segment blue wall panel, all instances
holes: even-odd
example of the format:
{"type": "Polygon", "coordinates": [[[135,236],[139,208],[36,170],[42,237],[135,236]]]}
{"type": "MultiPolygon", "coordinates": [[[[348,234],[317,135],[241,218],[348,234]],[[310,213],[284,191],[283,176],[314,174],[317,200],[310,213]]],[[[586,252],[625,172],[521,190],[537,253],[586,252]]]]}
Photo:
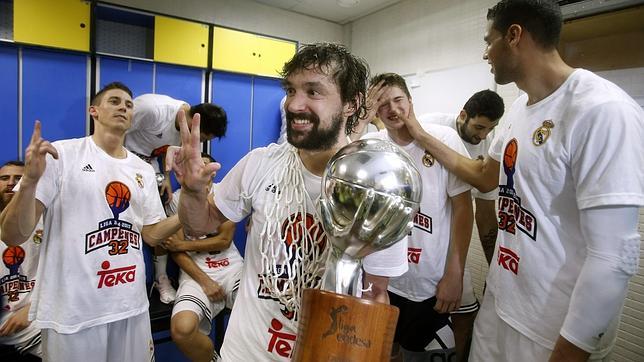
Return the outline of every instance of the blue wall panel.
{"type": "Polygon", "coordinates": [[[18,132],[18,51],[16,47],[0,45],[0,77],[1,81],[0,90],[0,107],[2,131],[3,135],[0,145],[0,165],[10,160],[17,160],[19,155],[18,142],[19,137],[18,132]]]}
{"type": "Polygon", "coordinates": [[[28,145],[32,133],[35,120],[41,120],[44,138],[51,141],[63,139],[83,137],[86,135],[86,124],[89,117],[87,107],[87,56],[77,54],[24,48],[22,53],[23,65],[23,128],[22,137],[24,148],[28,145]]]}
{"type": "Polygon", "coordinates": [[[155,93],[167,95],[176,99],[182,100],[191,105],[202,103],[203,89],[202,85],[203,75],[203,70],[199,69],[182,67],[162,64],[156,64],[156,78],[155,93]]]}
{"type": "Polygon", "coordinates": [[[281,125],[281,119],[279,106],[281,101],[285,94],[279,79],[265,78],[256,77],[254,80],[253,89],[252,145],[252,148],[262,147],[271,143],[275,143],[279,137],[281,125]]]}
{"type": "MultiPolygon", "coordinates": [[[[211,154],[222,166],[215,179],[218,183],[232,167],[244,156],[250,151],[250,128],[251,106],[252,77],[245,75],[215,72],[212,77],[212,91],[213,97],[212,102],[224,108],[227,114],[228,122],[227,133],[224,138],[211,141],[211,154]]],[[[246,234],[244,228],[246,223],[246,219],[237,224],[234,240],[240,252],[244,255],[245,251],[246,234]]]]}
{"type": "Polygon", "coordinates": [[[153,92],[153,64],[149,62],[106,57],[100,57],[98,64],[99,68],[98,72],[99,74],[100,84],[97,88],[97,90],[112,82],[117,81],[121,82],[128,86],[132,91],[134,97],[144,94],[153,92]]]}

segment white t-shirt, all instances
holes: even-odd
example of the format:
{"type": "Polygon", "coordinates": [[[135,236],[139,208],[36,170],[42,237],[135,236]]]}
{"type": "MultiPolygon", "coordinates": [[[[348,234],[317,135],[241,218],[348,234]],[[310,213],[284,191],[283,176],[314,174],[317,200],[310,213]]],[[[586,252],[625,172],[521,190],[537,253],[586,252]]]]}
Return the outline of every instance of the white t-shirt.
{"type": "MultiPolygon", "coordinates": [[[[38,262],[43,234],[42,217],[38,222],[31,236],[22,244],[18,246],[8,246],[0,240],[0,253],[3,262],[0,266],[0,326],[4,325],[13,313],[29,304],[31,300],[32,291],[35,287],[38,262]]],[[[7,336],[0,336],[0,344],[13,345],[24,343],[39,334],[40,330],[31,325],[21,331],[7,336]]]]}
{"type": "Polygon", "coordinates": [[[154,224],[165,218],[151,166],[129,152],[124,160],[113,158],[98,147],[91,137],[53,142],[60,156],[56,161],[48,154],[46,169],[37,186],[36,197],[44,206],[44,235],[39,262],[36,287],[33,292],[30,316],[40,328],[51,328],[62,334],[70,334],[86,328],[116,321],[147,312],[148,304],[146,292],[141,230],[144,225],[154,224]]]}
{"type": "MultiPolygon", "coordinates": [[[[231,242],[230,246],[225,250],[209,252],[195,252],[191,251],[187,253],[193,260],[197,266],[211,278],[223,287],[227,295],[238,283],[239,277],[243,264],[243,260],[234,242],[231,242]]],[[[179,187],[173,194],[172,201],[166,207],[168,216],[174,215],[178,210],[179,201],[181,190],[179,187]]],[[[186,273],[181,270],[180,277],[180,284],[189,279],[193,279],[186,273]]],[[[211,195],[216,190],[216,183],[211,189],[211,195]]]]}
{"type": "MultiPolygon", "coordinates": [[[[426,122],[443,125],[452,128],[458,132],[456,120],[459,114],[433,113],[423,114],[417,119],[421,122],[426,122]]],[[[467,150],[471,158],[476,159],[480,157],[484,158],[487,156],[489,148],[496,130],[492,130],[485,139],[481,140],[478,144],[472,144],[464,141],[462,142],[467,150]]],[[[498,188],[485,193],[480,192],[476,188],[472,188],[472,197],[487,200],[496,200],[498,193],[498,188]]]]}
{"type": "MultiPolygon", "coordinates": [[[[261,281],[260,276],[264,271],[260,249],[262,244],[261,232],[266,228],[278,230],[279,238],[272,238],[268,244],[275,248],[295,242],[302,243],[300,228],[303,217],[297,211],[299,205],[305,204],[305,226],[317,241],[326,239],[316,211],[316,203],[321,190],[321,178],[309,172],[301,163],[293,146],[286,143],[280,145],[272,144],[267,147],[253,150],[237,163],[219,184],[213,200],[219,209],[230,221],[238,222],[252,212],[251,228],[247,240],[242,280],[225,336],[222,354],[223,361],[242,361],[289,360],[295,344],[298,323],[293,314],[284,307],[261,281]],[[277,181],[294,158],[298,161],[291,168],[300,170],[306,191],[295,199],[286,200],[289,193],[284,185],[292,184],[291,180],[277,181]],[[275,209],[278,225],[267,224],[266,205],[272,205],[278,203],[275,209]]],[[[386,249],[377,253],[392,253],[387,260],[388,264],[379,267],[393,275],[399,275],[408,269],[404,252],[405,244],[403,249],[397,252],[386,249]]]]}
{"type": "MultiPolygon", "coordinates": [[[[388,289],[394,293],[413,301],[419,302],[435,296],[437,284],[443,277],[451,237],[452,211],[450,198],[470,190],[471,186],[464,182],[448,171],[439,162],[434,162],[428,167],[422,162],[426,154],[424,148],[413,142],[405,146],[399,146],[409,154],[420,172],[423,186],[422,198],[419,211],[414,218],[414,226],[409,237],[407,255],[409,267],[409,271],[403,275],[390,280],[388,289]]],[[[470,157],[458,134],[453,130],[447,127],[426,122],[420,123],[427,132],[451,148],[465,156],[470,157]]],[[[385,129],[377,133],[371,133],[364,136],[366,138],[375,138],[388,140],[395,143],[390,137],[385,129]]]]}
{"type": "Polygon", "coordinates": [[[182,105],[187,104],[183,101],[174,99],[166,95],[154,94],[144,94],[134,99],[134,112],[130,129],[126,133],[125,145],[127,149],[132,151],[149,163],[151,158],[157,157],[159,152],[162,152],[165,146],[179,146],[181,143],[180,133],[175,124],[177,114],[182,105]]]}
{"type": "Polygon", "coordinates": [[[579,210],[608,205],[644,205],[644,116],[641,108],[625,93],[615,85],[585,70],[576,69],[554,93],[535,104],[527,106],[527,94],[517,99],[508,113],[507,122],[499,129],[489,152],[490,156],[500,162],[499,193],[499,231],[495,256],[488,275],[488,286],[496,298],[496,311],[504,321],[535,342],[549,349],[553,348],[568,310],[571,296],[586,256],[586,245],[579,223],[579,210]]]}

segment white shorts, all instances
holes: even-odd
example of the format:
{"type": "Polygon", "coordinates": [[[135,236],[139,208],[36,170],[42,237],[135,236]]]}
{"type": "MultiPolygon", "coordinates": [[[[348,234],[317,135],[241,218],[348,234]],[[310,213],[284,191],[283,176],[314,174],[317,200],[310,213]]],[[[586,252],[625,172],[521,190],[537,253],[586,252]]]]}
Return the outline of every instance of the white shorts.
{"type": "Polygon", "coordinates": [[[84,329],[72,334],[61,334],[52,329],[42,329],[42,337],[43,361],[94,361],[117,362],[138,362],[154,360],[154,343],[152,338],[149,314],[147,311],[136,316],[110,323],[84,329]]]}
{"type": "MultiPolygon", "coordinates": [[[[548,361],[553,351],[537,343],[527,337],[501,319],[496,312],[495,307],[495,299],[493,294],[487,289],[482,305],[475,322],[469,361],[474,362],[479,362],[496,361],[500,362],[507,361],[548,361]]],[[[592,355],[589,361],[610,361],[610,353],[600,356],[592,355]]]]}
{"type": "Polygon", "coordinates": [[[212,319],[226,307],[232,309],[238,288],[239,280],[231,290],[225,290],[226,296],[224,300],[216,302],[211,302],[199,284],[191,278],[184,278],[181,283],[177,291],[177,294],[172,311],[172,319],[178,313],[182,311],[190,311],[196,314],[199,319],[199,331],[205,335],[209,335],[211,330],[212,319]]]}
{"type": "Polygon", "coordinates": [[[466,267],[464,271],[463,280],[463,288],[461,300],[461,306],[456,310],[451,313],[453,314],[464,314],[476,312],[480,307],[479,303],[474,292],[470,273],[468,268],[466,267]]]}

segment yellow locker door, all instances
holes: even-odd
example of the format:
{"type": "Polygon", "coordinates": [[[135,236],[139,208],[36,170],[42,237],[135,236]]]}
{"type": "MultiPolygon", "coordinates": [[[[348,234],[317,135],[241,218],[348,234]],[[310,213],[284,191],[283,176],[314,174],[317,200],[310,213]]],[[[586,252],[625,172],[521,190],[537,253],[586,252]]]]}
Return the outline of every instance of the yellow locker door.
{"type": "Polygon", "coordinates": [[[155,16],[154,43],[154,60],[162,62],[207,68],[208,54],[208,25],[177,19],[160,16],[155,16]]]}
{"type": "Polygon", "coordinates": [[[90,11],[89,1],[73,0],[18,0],[13,3],[14,13],[14,40],[18,42],[62,48],[83,51],[89,51],[90,11]]]}
{"type": "Polygon", "coordinates": [[[215,26],[214,31],[212,62],[212,67],[219,70],[254,74],[258,67],[257,61],[259,52],[257,49],[256,39],[255,35],[239,31],[216,27],[215,26]]]}
{"type": "Polygon", "coordinates": [[[261,56],[259,58],[259,67],[256,73],[264,76],[279,77],[284,64],[293,57],[296,52],[296,43],[288,41],[258,36],[257,40],[259,44],[259,51],[261,56]]]}

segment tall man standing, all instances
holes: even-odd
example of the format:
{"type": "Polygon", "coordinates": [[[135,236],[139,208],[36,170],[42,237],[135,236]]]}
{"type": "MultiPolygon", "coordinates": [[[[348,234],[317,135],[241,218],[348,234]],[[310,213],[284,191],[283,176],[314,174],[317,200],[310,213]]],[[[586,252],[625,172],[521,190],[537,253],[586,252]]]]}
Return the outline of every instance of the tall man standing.
{"type": "MultiPolygon", "coordinates": [[[[198,117],[193,118],[191,133],[182,122],[182,148],[169,163],[183,176],[184,183],[180,200],[179,215],[187,231],[192,235],[207,234],[227,219],[237,222],[252,211],[252,221],[246,249],[243,276],[222,349],[223,361],[270,360],[286,360],[290,358],[297,334],[297,318],[303,288],[320,288],[324,260],[330,245],[317,217],[316,206],[321,190],[321,177],[329,159],[348,142],[346,138],[365,111],[364,102],[368,72],[366,64],[349,53],[344,47],[333,44],[314,44],[303,47],[283,68],[288,143],[255,149],[243,158],[226,176],[219,185],[213,199],[207,195],[206,188],[219,165],[204,164],[200,157],[198,133],[199,129],[198,117]]],[[[400,242],[392,247],[365,257],[363,284],[368,287],[362,296],[386,302],[388,277],[402,275],[407,269],[406,242],[400,242]]]]}
{"type": "Polygon", "coordinates": [[[538,361],[584,361],[590,358],[601,358],[609,353],[630,278],[637,271],[640,240],[637,231],[638,207],[644,205],[644,115],[640,106],[617,86],[583,69],[573,69],[562,60],[557,50],[562,21],[560,8],[554,1],[534,0],[503,0],[488,11],[488,24],[484,39],[487,45],[483,57],[490,63],[496,82],[502,84],[513,82],[526,93],[517,99],[509,111],[503,127],[498,130],[487,157],[483,160],[467,159],[450,150],[421,129],[413,114],[404,119],[411,131],[436,158],[452,171],[482,191],[488,191],[499,185],[499,233],[495,258],[488,275],[486,295],[475,325],[471,361],[533,360],[538,361]]]}
{"type": "Polygon", "coordinates": [[[92,136],[49,143],[42,139],[40,122],[36,122],[30,143],[25,152],[25,170],[17,193],[0,217],[3,241],[18,245],[27,239],[40,216],[44,214],[44,233],[36,285],[29,317],[42,332],[44,361],[73,361],[90,360],[113,361],[143,361],[152,359],[153,348],[145,283],[145,272],[142,249],[142,241],[153,245],[167,238],[180,228],[177,217],[165,218],[152,167],[124,148],[125,131],[130,127],[133,107],[130,89],[120,83],[110,83],[92,99],[89,112],[95,123],[95,132],[92,136]]]}

